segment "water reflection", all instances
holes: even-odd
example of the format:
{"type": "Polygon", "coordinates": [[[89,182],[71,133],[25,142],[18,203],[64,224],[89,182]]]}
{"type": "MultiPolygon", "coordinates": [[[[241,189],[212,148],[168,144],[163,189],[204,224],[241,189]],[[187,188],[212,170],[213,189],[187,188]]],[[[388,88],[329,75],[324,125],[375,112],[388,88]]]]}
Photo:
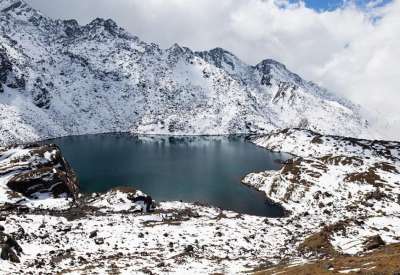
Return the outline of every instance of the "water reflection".
{"type": "Polygon", "coordinates": [[[102,192],[116,186],[126,185],[134,187],[152,195],[156,200],[181,200],[189,202],[199,201],[237,212],[263,216],[280,216],[284,213],[281,208],[267,202],[263,194],[245,186],[240,183],[241,178],[250,172],[277,169],[281,166],[276,160],[284,160],[288,157],[282,154],[269,152],[248,142],[244,136],[184,136],[180,137],[162,136],[150,136],[123,134],[104,134],[102,135],[93,135],[66,137],[48,141],[58,144],[61,148],[66,158],[78,174],[83,192],[102,192]]]}

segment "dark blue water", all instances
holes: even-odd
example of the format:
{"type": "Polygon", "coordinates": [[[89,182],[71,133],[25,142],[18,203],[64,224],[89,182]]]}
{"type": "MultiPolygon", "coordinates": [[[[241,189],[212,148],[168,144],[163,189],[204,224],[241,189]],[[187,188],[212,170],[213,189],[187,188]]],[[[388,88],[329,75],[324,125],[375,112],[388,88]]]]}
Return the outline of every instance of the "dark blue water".
{"type": "Polygon", "coordinates": [[[270,169],[279,169],[280,165],[277,160],[287,159],[286,155],[270,152],[249,142],[243,137],[238,136],[230,137],[177,137],[155,136],[134,136],[127,134],[105,134],[67,137],[48,141],[59,145],[65,157],[76,172],[80,181],[82,192],[103,192],[117,186],[131,186],[148,194],[158,201],[169,200],[181,200],[187,202],[202,202],[225,209],[254,215],[275,217],[283,215],[283,209],[267,201],[264,194],[241,184],[241,179],[250,172],[262,171],[270,169]]]}

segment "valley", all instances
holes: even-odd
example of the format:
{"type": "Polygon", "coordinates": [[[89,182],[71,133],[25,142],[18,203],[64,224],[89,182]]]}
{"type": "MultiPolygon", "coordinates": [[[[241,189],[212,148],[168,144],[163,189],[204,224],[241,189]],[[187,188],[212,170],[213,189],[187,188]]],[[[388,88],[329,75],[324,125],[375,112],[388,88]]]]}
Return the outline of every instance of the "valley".
{"type": "Polygon", "coordinates": [[[289,70],[284,64],[269,58],[250,65],[223,48],[198,51],[176,44],[164,49],[153,43],[147,43],[117,25],[113,20],[98,18],[83,26],[75,20],[52,19],[21,0],[0,0],[0,274],[232,274],[245,273],[268,274],[318,274],[370,272],[398,273],[398,247],[400,240],[400,142],[383,140],[382,135],[365,116],[366,110],[289,70]]]}

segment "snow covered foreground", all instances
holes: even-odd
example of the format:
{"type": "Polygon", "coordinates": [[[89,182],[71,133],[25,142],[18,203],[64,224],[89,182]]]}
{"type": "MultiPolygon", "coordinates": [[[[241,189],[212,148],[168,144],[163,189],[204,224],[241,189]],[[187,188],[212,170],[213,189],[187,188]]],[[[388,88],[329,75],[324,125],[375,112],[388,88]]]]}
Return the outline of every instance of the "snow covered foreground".
{"type": "Polygon", "coordinates": [[[146,43],[117,26],[112,20],[96,19],[82,27],[74,20],[54,20],[42,14],[21,0],[1,0],[0,5],[0,144],[4,145],[69,135],[111,132],[125,132],[184,135],[214,134],[265,133],[277,128],[299,127],[312,129],[319,132],[353,136],[369,136],[373,133],[359,107],[344,99],[334,96],[324,89],[288,70],[283,64],[268,58],[253,66],[245,63],[229,52],[219,48],[208,51],[196,52],[176,44],[167,49],[161,49],[158,45],[146,43]]]}
{"type": "Polygon", "coordinates": [[[257,138],[252,142],[258,145],[274,151],[288,152],[298,156],[286,162],[281,170],[249,174],[244,178],[243,182],[265,192],[269,198],[280,203],[294,215],[299,217],[301,224],[307,223],[316,225],[310,236],[319,226],[327,236],[327,241],[334,251],[347,254],[363,253],[371,238],[378,236],[386,243],[400,242],[400,142],[391,142],[364,140],[334,136],[324,136],[311,131],[296,129],[287,129],[280,131],[275,131],[263,137],[257,138]]]}
{"type": "MultiPolygon", "coordinates": [[[[254,140],[256,144],[272,150],[288,152],[298,156],[284,164],[281,170],[252,173],[243,178],[243,182],[265,192],[269,198],[281,204],[289,211],[286,218],[268,218],[244,215],[207,206],[177,202],[158,202],[153,212],[145,212],[142,203],[132,203],[132,198],[145,195],[138,191],[124,188],[114,189],[107,193],[88,196],[78,195],[75,202],[70,199],[58,198],[40,199],[40,204],[26,203],[27,199],[4,202],[0,204],[0,219],[6,233],[13,237],[23,249],[19,263],[1,260],[0,273],[53,273],[58,272],[67,274],[146,273],[204,274],[215,273],[235,274],[262,266],[266,268],[282,261],[297,262],[340,253],[358,254],[387,243],[400,242],[400,184],[399,163],[400,143],[351,139],[334,136],[324,136],[305,130],[289,129],[272,133],[254,140]]],[[[7,179],[0,175],[3,190],[7,179]]],[[[3,165],[11,160],[2,155],[3,165]]]]}

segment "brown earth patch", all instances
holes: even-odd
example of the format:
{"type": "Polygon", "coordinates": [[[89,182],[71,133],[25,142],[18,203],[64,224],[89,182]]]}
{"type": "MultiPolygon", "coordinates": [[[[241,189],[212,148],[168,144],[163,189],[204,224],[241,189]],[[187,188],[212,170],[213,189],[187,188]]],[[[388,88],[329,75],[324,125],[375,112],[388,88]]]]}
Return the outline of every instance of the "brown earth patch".
{"type": "Polygon", "coordinates": [[[394,173],[398,174],[399,172],[396,167],[389,163],[385,162],[378,162],[380,163],[375,163],[374,168],[375,170],[378,169],[385,171],[385,172],[394,173]]]}
{"type": "Polygon", "coordinates": [[[400,274],[400,244],[393,244],[384,246],[370,253],[358,256],[342,256],[334,257],[330,259],[313,261],[309,263],[292,266],[289,264],[280,265],[261,271],[253,273],[259,275],[279,274],[290,275],[313,275],[318,274],[322,275],[329,274],[343,274],[339,271],[354,270],[345,274],[385,275],[400,274]]]}
{"type": "Polygon", "coordinates": [[[119,192],[128,194],[131,193],[135,193],[138,191],[135,188],[127,186],[119,186],[121,187],[116,187],[111,189],[110,191],[119,191],[119,192]]]}
{"type": "Polygon", "coordinates": [[[318,159],[322,162],[326,164],[333,165],[352,165],[357,167],[363,165],[363,161],[361,158],[353,156],[345,156],[341,155],[337,156],[329,155],[327,155],[320,158],[318,159]]]}
{"type": "Polygon", "coordinates": [[[381,177],[377,174],[375,169],[371,166],[367,171],[361,172],[356,172],[347,174],[344,179],[345,182],[353,182],[364,183],[372,185],[376,187],[383,187],[383,183],[381,177]]]}
{"type": "Polygon", "coordinates": [[[333,247],[330,241],[331,235],[335,232],[341,231],[345,231],[347,226],[349,225],[349,221],[341,221],[334,224],[323,227],[320,232],[314,234],[305,239],[299,246],[299,251],[303,253],[312,253],[318,255],[326,255],[333,256],[339,254],[333,247]]]}
{"type": "Polygon", "coordinates": [[[301,177],[302,173],[304,172],[302,168],[302,163],[312,163],[312,161],[305,159],[299,158],[295,158],[297,159],[290,159],[286,162],[281,171],[281,173],[285,178],[287,180],[295,184],[300,184],[305,186],[309,186],[312,184],[311,183],[301,177]]]}

